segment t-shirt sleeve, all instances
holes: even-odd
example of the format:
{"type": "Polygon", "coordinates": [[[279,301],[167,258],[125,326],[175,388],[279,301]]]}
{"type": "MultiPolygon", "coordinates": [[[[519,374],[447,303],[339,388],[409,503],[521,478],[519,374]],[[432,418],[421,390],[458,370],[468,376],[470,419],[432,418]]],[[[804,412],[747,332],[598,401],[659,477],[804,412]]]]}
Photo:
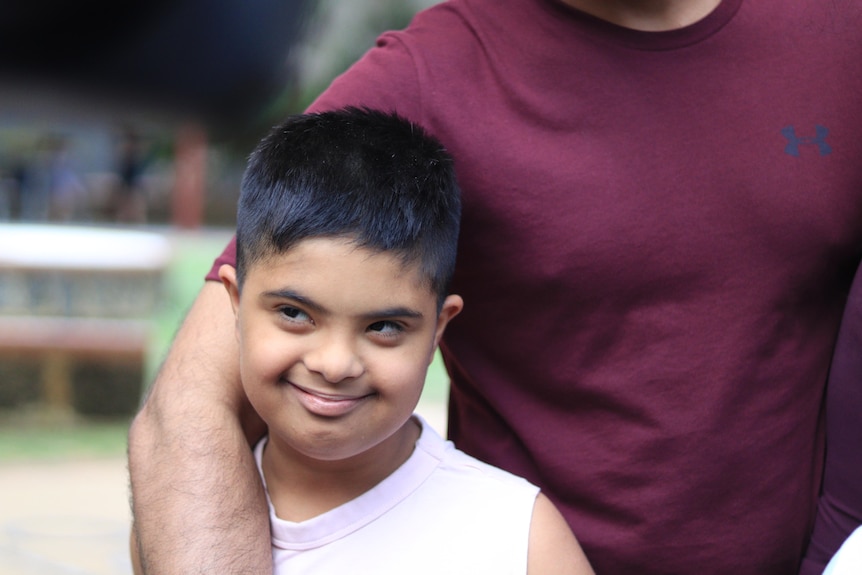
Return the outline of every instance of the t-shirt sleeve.
{"type": "Polygon", "coordinates": [[[206,281],[220,281],[218,274],[219,268],[224,264],[236,265],[236,236],[234,235],[219,256],[215,259],[211,268],[205,277],[206,281]]]}
{"type": "MultiPolygon", "coordinates": [[[[397,113],[416,122],[421,122],[421,101],[417,84],[413,50],[410,46],[412,33],[410,28],[404,31],[383,33],[378,39],[375,46],[350,68],[334,80],[331,84],[308,108],[307,112],[320,112],[349,106],[366,107],[397,113]]],[[[235,235],[216,259],[205,279],[211,281],[219,281],[218,270],[222,264],[236,265],[236,239],[235,235]]]]}
{"type": "Polygon", "coordinates": [[[862,440],[862,356],[859,351],[862,347],[862,267],[860,267],[853,284],[842,321],[827,385],[826,406],[826,458],[822,492],[818,505],[813,534],[800,574],[805,575],[819,575],[827,563],[843,542],[862,522],[862,458],[859,451],[862,440]]]}

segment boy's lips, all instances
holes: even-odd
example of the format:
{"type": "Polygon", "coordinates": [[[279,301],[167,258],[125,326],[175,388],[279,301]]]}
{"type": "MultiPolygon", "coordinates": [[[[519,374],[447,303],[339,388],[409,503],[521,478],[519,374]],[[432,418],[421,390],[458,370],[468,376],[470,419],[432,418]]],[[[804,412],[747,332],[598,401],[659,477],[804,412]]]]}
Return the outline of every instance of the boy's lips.
{"type": "Polygon", "coordinates": [[[344,415],[350,412],[364,401],[374,394],[369,394],[358,396],[335,394],[331,394],[310,389],[289,382],[292,389],[295,390],[297,398],[304,408],[313,414],[325,417],[336,417],[344,415]]]}

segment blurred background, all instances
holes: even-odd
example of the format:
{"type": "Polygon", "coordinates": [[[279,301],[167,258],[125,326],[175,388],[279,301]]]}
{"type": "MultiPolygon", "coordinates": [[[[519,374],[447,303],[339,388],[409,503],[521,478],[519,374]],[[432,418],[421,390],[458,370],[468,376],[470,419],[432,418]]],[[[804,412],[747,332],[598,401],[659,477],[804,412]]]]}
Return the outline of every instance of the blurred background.
{"type": "MultiPolygon", "coordinates": [[[[0,574],[127,573],[128,512],[125,449],[127,427],[203,277],[232,234],[235,206],[246,157],[269,127],[285,115],[301,112],[332,80],[371,47],[380,31],[405,27],[412,15],[435,0],[220,0],[131,0],[127,2],[10,0],[0,3],[0,574]]],[[[443,428],[447,380],[439,361],[432,367],[422,404],[433,424],[443,428]]]]}

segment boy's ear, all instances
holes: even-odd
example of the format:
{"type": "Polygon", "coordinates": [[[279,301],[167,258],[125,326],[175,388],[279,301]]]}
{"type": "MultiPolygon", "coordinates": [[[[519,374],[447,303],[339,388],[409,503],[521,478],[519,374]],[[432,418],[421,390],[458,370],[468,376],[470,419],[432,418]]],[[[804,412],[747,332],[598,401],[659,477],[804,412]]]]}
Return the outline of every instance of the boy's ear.
{"type": "Polygon", "coordinates": [[[239,288],[236,275],[236,269],[232,266],[228,264],[223,264],[219,269],[218,275],[229,295],[235,317],[237,316],[239,308],[239,288]]]}
{"type": "Polygon", "coordinates": [[[450,321],[462,311],[464,303],[462,298],[458,295],[453,294],[448,296],[444,301],[438,316],[434,342],[434,349],[438,346],[446,327],[450,321]]]}

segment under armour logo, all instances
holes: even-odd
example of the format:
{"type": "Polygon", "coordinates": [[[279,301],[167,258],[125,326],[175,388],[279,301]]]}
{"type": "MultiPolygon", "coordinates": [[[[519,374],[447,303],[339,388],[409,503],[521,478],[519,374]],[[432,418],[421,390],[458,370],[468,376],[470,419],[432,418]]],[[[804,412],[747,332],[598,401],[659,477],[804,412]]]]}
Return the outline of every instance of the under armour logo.
{"type": "Polygon", "coordinates": [[[812,137],[798,137],[793,126],[788,126],[782,129],[782,133],[788,142],[785,148],[785,153],[792,156],[798,157],[800,154],[800,146],[805,145],[813,145],[818,147],[821,156],[832,154],[832,147],[825,141],[830,131],[825,127],[818,125],[816,127],[816,135],[812,137]]]}

